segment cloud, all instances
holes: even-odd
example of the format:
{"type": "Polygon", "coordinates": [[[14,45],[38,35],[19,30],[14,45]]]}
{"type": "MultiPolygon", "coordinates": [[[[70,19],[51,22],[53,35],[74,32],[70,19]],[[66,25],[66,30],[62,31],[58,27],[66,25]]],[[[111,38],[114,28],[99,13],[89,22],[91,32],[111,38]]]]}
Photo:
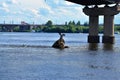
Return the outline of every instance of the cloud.
{"type": "Polygon", "coordinates": [[[5,1],[7,4],[18,4],[18,1],[16,0],[9,0],[5,1]]]}
{"type": "Polygon", "coordinates": [[[3,5],[1,6],[5,8],[9,6],[4,2],[2,4],[3,5]]]}
{"type": "Polygon", "coordinates": [[[1,14],[6,15],[7,13],[8,11],[9,13],[9,7],[5,2],[2,2],[1,6],[0,4],[0,12],[1,14]],[[5,14],[3,14],[3,13],[4,13],[5,14]]]}
{"type": "Polygon", "coordinates": [[[65,0],[65,4],[71,6],[69,5],[74,5],[76,4],[66,1],[65,0]]]}
{"type": "Polygon", "coordinates": [[[16,21],[20,20],[24,20],[30,22],[35,21],[39,23],[43,23],[47,21],[47,20],[51,20],[55,23],[61,23],[61,24],[65,22],[65,21],[72,20],[81,20],[79,19],[83,17],[82,9],[77,6],[79,5],[71,4],[70,3],[63,1],[65,0],[48,0],[50,1],[46,0],[47,1],[43,0],[23,0],[25,1],[21,0],[5,0],[7,1],[2,1],[3,5],[2,3],[0,10],[3,10],[1,11],[0,12],[1,14],[4,13],[4,15],[0,15],[0,17],[4,16],[4,18],[9,20],[8,17],[14,19],[14,20],[17,19],[16,21]],[[78,7],[75,7],[76,6],[78,7]]]}
{"type": "Polygon", "coordinates": [[[44,8],[40,8],[40,14],[44,14],[42,15],[46,16],[51,13],[49,11],[49,10],[44,8]]]}
{"type": "MultiPolygon", "coordinates": [[[[22,20],[23,21],[25,21],[29,23],[35,22],[38,23],[42,23],[40,24],[47,22],[47,20],[52,20],[54,23],[63,24],[65,23],[65,21],[75,20],[76,21],[80,20],[82,24],[83,23],[87,21],[88,21],[88,16],[85,15],[82,10],[83,6],[81,6],[77,4],[71,3],[64,0],[0,0],[0,15],[1,13],[0,17],[0,21],[4,20],[5,18],[9,23],[9,20],[13,19],[14,21],[19,22],[22,20]]],[[[119,19],[116,17],[115,21],[117,21],[117,23],[119,19]]],[[[117,16],[119,16],[118,14],[117,16]]]]}
{"type": "Polygon", "coordinates": [[[14,4],[18,4],[17,0],[12,0],[10,1],[14,4]]]}

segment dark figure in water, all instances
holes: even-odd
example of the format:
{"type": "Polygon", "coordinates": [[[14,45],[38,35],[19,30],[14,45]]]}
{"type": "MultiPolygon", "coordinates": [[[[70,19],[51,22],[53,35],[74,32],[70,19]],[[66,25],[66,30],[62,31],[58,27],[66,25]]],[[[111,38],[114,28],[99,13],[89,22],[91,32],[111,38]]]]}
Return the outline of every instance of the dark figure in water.
{"type": "Polygon", "coordinates": [[[63,34],[59,33],[60,37],[52,46],[52,47],[56,48],[65,49],[63,48],[68,48],[68,46],[65,46],[65,42],[63,38],[64,35],[65,37],[65,34],[63,34]]]}

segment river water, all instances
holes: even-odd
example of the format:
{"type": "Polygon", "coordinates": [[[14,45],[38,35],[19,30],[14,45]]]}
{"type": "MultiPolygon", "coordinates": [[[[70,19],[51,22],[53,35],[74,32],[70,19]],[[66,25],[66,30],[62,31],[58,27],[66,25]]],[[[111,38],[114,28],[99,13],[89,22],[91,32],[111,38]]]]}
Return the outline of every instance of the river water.
{"type": "MultiPolygon", "coordinates": [[[[59,38],[59,35],[56,33],[9,33],[3,32],[1,33],[0,34],[0,80],[120,80],[120,35],[115,34],[116,39],[116,43],[113,45],[105,45],[101,43],[97,44],[91,45],[87,43],[87,38],[88,34],[83,34],[79,33],[75,34],[70,34],[66,33],[66,35],[64,38],[66,42],[66,45],[70,47],[70,48],[65,49],[61,50],[59,49],[55,49],[51,47],[54,42],[59,38]]],[[[102,34],[99,35],[102,36],[102,34]]]]}

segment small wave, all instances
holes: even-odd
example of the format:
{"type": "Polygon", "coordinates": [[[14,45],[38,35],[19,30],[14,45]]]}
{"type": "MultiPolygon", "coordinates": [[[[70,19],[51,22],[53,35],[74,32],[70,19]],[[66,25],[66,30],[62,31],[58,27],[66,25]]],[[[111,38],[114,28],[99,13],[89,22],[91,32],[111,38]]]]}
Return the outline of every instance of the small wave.
{"type": "Polygon", "coordinates": [[[66,43],[87,43],[84,41],[66,41],[66,43]]]}
{"type": "Polygon", "coordinates": [[[24,44],[20,45],[8,44],[10,45],[6,44],[0,44],[0,47],[25,47],[38,48],[51,48],[51,46],[39,45],[28,45],[24,44]]]}

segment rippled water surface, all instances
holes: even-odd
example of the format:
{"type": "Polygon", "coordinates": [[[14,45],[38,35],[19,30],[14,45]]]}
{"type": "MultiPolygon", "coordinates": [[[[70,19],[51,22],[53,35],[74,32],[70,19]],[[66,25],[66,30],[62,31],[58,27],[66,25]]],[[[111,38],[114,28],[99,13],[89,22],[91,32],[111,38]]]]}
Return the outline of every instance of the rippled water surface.
{"type": "MultiPolygon", "coordinates": [[[[73,34],[66,34],[65,38],[66,44],[67,45],[71,47],[63,50],[57,49],[52,48],[51,46],[59,37],[60,36],[56,33],[0,33],[1,38],[0,39],[0,80],[120,80],[120,35],[115,35],[116,39],[116,43],[113,45],[103,45],[102,43],[91,45],[87,43],[87,35],[89,34],[79,34],[81,33],[73,34]]],[[[102,34],[99,35],[102,36],[102,34]]]]}

